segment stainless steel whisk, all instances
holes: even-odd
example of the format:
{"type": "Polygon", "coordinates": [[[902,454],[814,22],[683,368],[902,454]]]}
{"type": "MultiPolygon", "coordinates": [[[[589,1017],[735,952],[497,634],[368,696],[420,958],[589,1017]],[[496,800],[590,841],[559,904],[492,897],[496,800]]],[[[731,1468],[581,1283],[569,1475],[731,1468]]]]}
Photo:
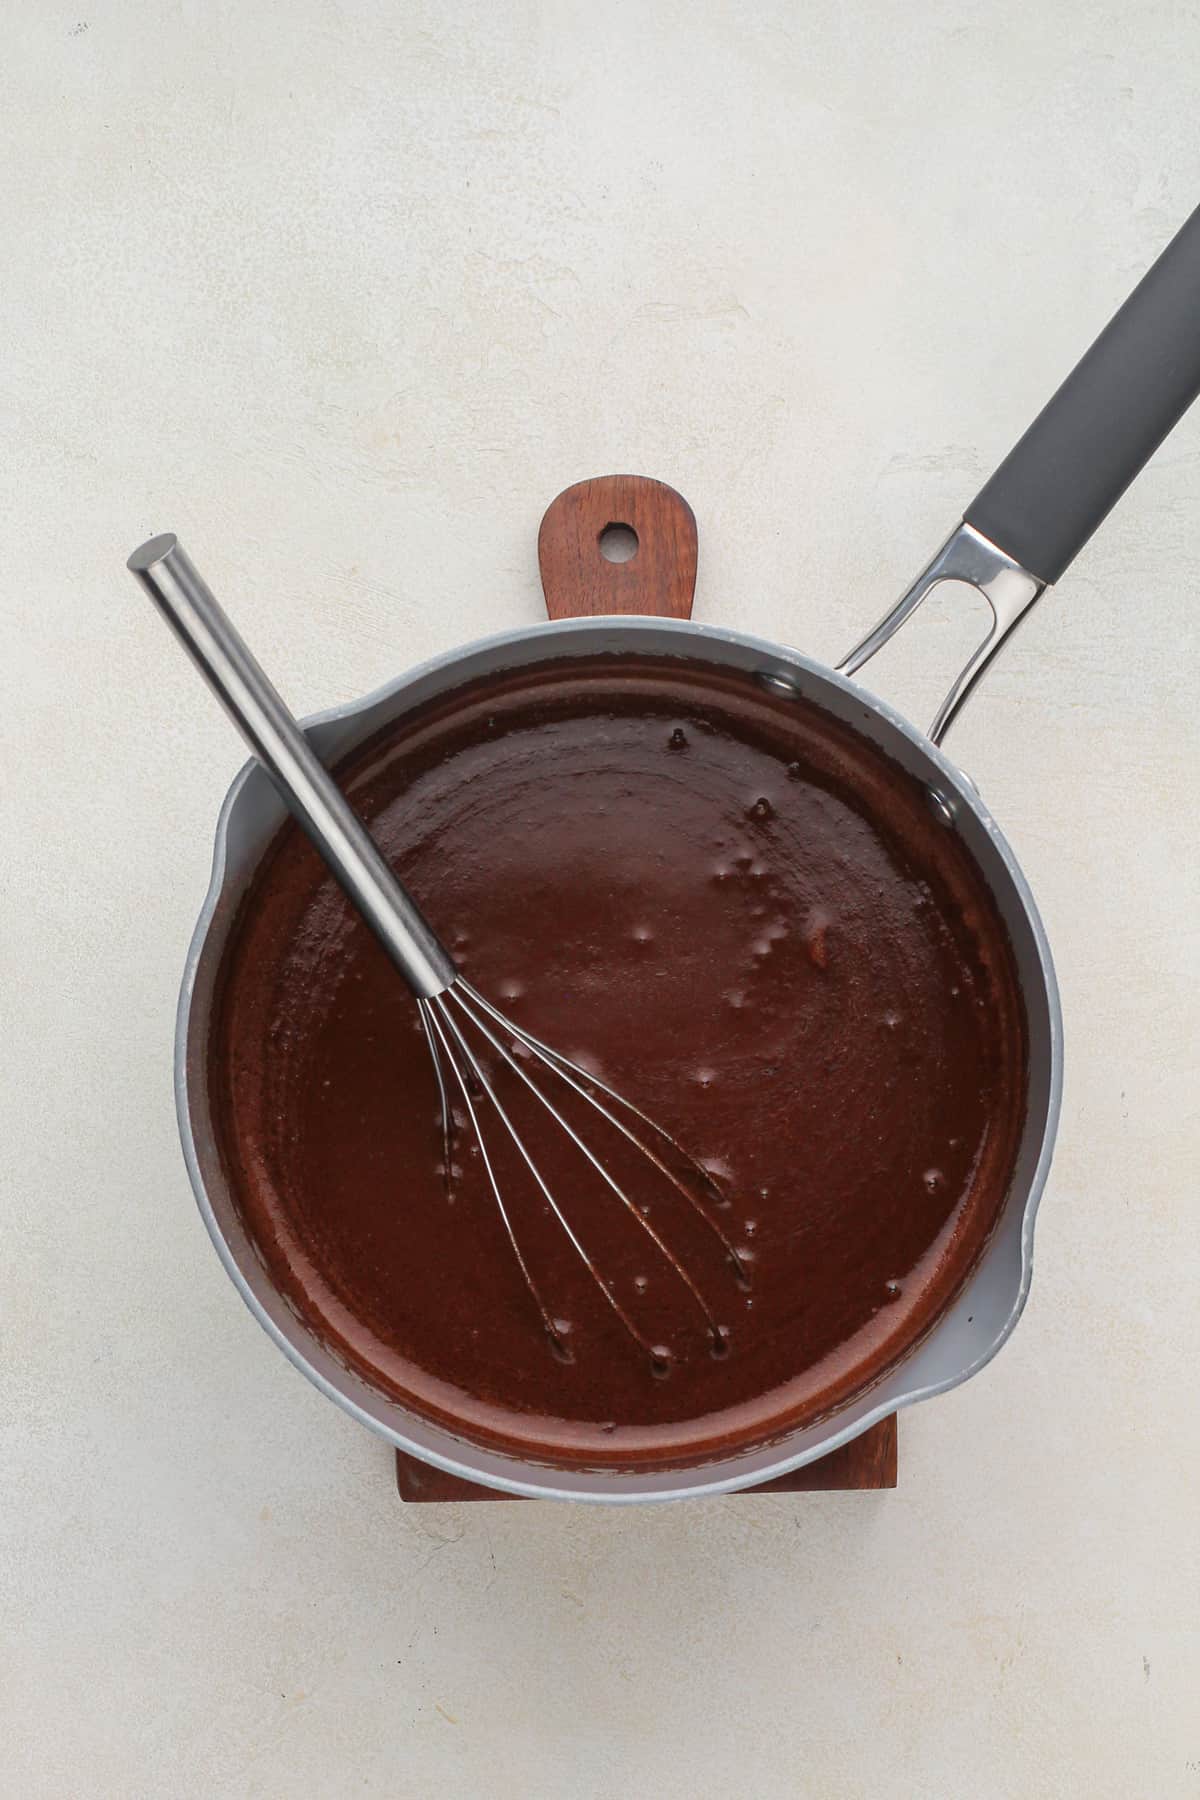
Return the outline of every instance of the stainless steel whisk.
{"type": "Polygon", "coordinates": [[[642,1156],[679,1195],[716,1238],[740,1287],[748,1280],[734,1245],[707,1205],[722,1198],[712,1178],[665,1130],[607,1084],[509,1019],[466,980],[316,755],[298,724],[172,533],[140,545],[127,565],[155,602],[240,730],[283,799],[413,990],[431,1055],[440,1099],[445,1178],[451,1180],[453,1117],[447,1070],[459,1092],[499,1214],[526,1286],[554,1353],[571,1360],[562,1329],[544,1299],[520,1243],[481,1120],[481,1101],[489,1103],[543,1199],[623,1328],[662,1376],[669,1372],[670,1350],[648,1339],[603,1275],[543,1175],[471,1039],[486,1045],[548,1112],[685,1287],[703,1321],[713,1355],[726,1353],[726,1336],[694,1278],[602,1158],[569,1121],[524,1063],[564,1085],[642,1156]],[[665,1159],[683,1165],[687,1178],[665,1159]]]}

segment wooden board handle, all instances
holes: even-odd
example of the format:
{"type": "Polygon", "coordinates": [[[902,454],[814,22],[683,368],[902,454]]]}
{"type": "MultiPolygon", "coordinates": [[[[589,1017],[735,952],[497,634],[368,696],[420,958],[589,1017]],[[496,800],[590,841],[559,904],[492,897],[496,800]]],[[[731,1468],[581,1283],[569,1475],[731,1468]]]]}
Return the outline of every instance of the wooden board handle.
{"type": "Polygon", "coordinates": [[[639,614],[685,619],[691,616],[697,565],[697,527],[690,505],[676,491],[663,483],[646,477],[616,475],[579,482],[561,493],[546,511],[538,533],[539,564],[548,615],[552,619],[611,614],[639,614]],[[609,552],[625,551],[625,559],[611,561],[609,552]]]}

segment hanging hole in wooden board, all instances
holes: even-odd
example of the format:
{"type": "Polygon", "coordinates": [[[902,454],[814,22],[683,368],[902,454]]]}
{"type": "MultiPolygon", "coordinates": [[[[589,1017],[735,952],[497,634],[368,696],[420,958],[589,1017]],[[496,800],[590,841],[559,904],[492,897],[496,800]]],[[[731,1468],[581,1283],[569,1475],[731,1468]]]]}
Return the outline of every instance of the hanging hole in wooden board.
{"type": "Polygon", "coordinates": [[[637,552],[639,541],[636,531],[630,526],[616,522],[609,522],[599,534],[598,542],[601,553],[611,563],[622,563],[633,559],[637,552]]]}

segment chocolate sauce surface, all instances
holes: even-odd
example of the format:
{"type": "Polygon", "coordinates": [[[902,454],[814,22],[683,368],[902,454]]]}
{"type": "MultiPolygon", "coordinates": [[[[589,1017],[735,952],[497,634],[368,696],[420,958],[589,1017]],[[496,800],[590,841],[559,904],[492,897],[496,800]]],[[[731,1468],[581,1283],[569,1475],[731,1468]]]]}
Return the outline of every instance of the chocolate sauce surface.
{"type": "Polygon", "coordinates": [[[722,1332],[722,1355],[687,1284],[521,1081],[477,1034],[482,1066],[573,1230],[646,1340],[664,1351],[664,1375],[620,1322],[516,1152],[488,1098],[472,1096],[515,1235],[567,1355],[548,1338],[510,1242],[460,1092],[450,1080],[456,1126],[450,1186],[444,1180],[436,1077],[413,997],[297,828],[284,827],[257,872],[226,949],[210,1046],[209,1078],[223,1163],[250,1232],[278,1285],[323,1341],[380,1390],[468,1437],[552,1463],[661,1465],[726,1453],[813,1421],[869,1385],[912,1348],[971,1271],[1003,1202],[1024,1115],[1026,1035],[1011,950],[987,888],[954,833],[936,823],[919,783],[811,705],[774,699],[745,678],[673,660],[601,657],[491,680],[414,712],[344,763],[338,778],[472,984],[511,1017],[634,1101],[710,1172],[720,1194],[699,1212],[561,1084],[541,1082],[685,1267],[722,1332]]]}

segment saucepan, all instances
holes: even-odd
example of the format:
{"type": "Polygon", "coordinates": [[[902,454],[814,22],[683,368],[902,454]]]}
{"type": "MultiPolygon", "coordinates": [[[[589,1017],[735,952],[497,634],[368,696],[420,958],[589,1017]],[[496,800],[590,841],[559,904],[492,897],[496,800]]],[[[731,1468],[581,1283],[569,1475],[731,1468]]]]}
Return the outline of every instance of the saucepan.
{"type": "Polygon", "coordinates": [[[1029,1038],[1025,1122],[1003,1209],[973,1273],[911,1354],[870,1389],[823,1419],[769,1444],[682,1468],[613,1470],[548,1467],[477,1444],[381,1393],[336,1357],[278,1292],[240,1217],[219,1156],[208,1087],[207,1051],[218,973],[242,897],[286,814],[264,771],[252,762],[235,779],[219,815],[211,882],[188,954],[178,1013],[175,1090],[184,1152],[199,1208],[225,1267],[252,1311],[287,1356],[316,1386],[399,1449],[475,1483],[527,1496],[634,1502],[719,1493],[761,1483],[824,1455],[900,1408],[958,1385],[984,1366],[1010,1336],[1030,1287],[1035,1214],[1050,1164],[1060,1102],[1063,1050],[1059,1001],[1047,938],[1022,870],[972,783],[941,749],[946,732],[991,660],[1049,585],[1059,577],[1200,390],[1200,209],[1189,220],[966,511],[948,538],[900,600],[833,671],[786,646],[689,619],[697,552],[695,522],[684,500],[660,483],[625,476],[578,484],[559,496],[543,520],[539,549],[551,622],[494,636],[425,663],[358,702],[317,715],[304,727],[321,760],[333,764],[417,706],[488,675],[538,669],[554,659],[626,652],[676,656],[763,683],[777,694],[805,701],[856,732],[925,785],[934,814],[974,858],[1009,933],[1021,985],[1029,1038]],[[967,582],[987,598],[991,628],[952,686],[928,732],[923,732],[853,679],[938,583],[967,582]],[[599,540],[615,524],[636,534],[637,553],[628,561],[609,561],[599,540]]]}

